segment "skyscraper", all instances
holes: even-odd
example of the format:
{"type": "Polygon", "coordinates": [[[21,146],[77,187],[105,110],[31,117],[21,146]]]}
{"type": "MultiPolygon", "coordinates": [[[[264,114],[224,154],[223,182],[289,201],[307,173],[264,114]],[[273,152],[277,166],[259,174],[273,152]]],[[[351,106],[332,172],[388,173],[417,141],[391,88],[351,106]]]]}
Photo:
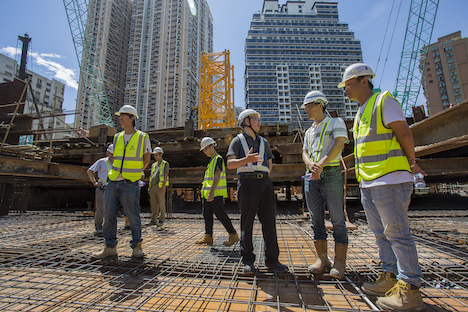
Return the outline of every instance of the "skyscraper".
{"type": "MultiPolygon", "coordinates": [[[[92,26],[100,67],[106,91],[110,112],[115,125],[119,125],[118,118],[114,114],[123,104],[124,98],[128,44],[133,0],[89,0],[88,12],[92,26]]],[[[87,129],[90,125],[88,124],[89,116],[89,110],[88,105],[84,103],[84,89],[80,79],[80,84],[77,96],[77,111],[83,113],[75,115],[75,126],[87,129]]]]}
{"type": "Polygon", "coordinates": [[[426,98],[428,111],[429,115],[433,115],[447,108],[468,98],[468,38],[462,38],[461,31],[439,38],[437,42],[430,45],[428,51],[423,79],[424,94],[426,98]]]}
{"type": "Polygon", "coordinates": [[[134,0],[128,55],[127,73],[125,95],[125,104],[133,105],[137,110],[140,117],[137,121],[137,128],[143,130],[151,130],[182,126],[188,118],[196,118],[196,108],[198,104],[198,82],[200,59],[201,53],[206,52],[211,53],[213,49],[213,30],[212,17],[206,0],[195,0],[196,14],[191,13],[187,0],[134,0]]]}
{"type": "Polygon", "coordinates": [[[304,97],[311,90],[323,91],[329,101],[328,110],[337,111],[343,119],[352,119],[358,108],[358,104],[347,99],[342,89],[337,88],[346,67],[350,64],[363,61],[360,41],[356,39],[346,23],[339,23],[337,2],[308,0],[296,1],[289,1],[280,6],[277,0],[264,0],[262,12],[254,14],[246,41],[245,54],[245,93],[246,107],[255,109],[262,114],[262,121],[266,124],[289,124],[295,128],[300,117],[302,126],[310,125],[306,115],[300,108],[304,97]]]}

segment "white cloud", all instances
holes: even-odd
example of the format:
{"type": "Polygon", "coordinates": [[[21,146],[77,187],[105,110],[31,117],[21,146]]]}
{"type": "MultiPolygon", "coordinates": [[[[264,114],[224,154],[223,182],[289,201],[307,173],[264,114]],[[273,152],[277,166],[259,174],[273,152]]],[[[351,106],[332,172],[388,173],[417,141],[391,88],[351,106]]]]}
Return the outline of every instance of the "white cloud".
{"type": "MultiPolygon", "coordinates": [[[[61,59],[66,58],[58,54],[50,53],[44,53],[30,52],[29,54],[34,60],[34,66],[44,66],[47,70],[52,72],[54,78],[61,81],[65,82],[66,85],[77,90],[78,88],[77,75],[75,69],[67,68],[51,59],[61,59]]],[[[21,50],[11,47],[4,48],[0,48],[0,52],[13,58],[17,55],[21,55],[21,50]]]]}
{"type": "Polygon", "coordinates": [[[353,25],[353,30],[356,31],[362,30],[368,28],[372,28],[375,23],[381,23],[388,20],[388,15],[390,11],[391,7],[389,1],[382,1],[384,2],[375,3],[369,12],[366,12],[364,16],[360,19],[360,21],[353,25]]]}

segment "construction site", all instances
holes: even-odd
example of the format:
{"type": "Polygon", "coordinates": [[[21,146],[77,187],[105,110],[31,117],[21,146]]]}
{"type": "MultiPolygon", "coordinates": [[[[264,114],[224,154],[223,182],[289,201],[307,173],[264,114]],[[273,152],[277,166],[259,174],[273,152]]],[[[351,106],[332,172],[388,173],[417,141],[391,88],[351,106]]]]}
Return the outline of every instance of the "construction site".
{"type": "MultiPolygon", "coordinates": [[[[375,303],[377,298],[361,291],[362,283],[376,280],[382,270],[377,244],[360,201],[360,189],[355,175],[354,142],[351,134],[340,164],[344,185],[346,225],[348,230],[349,245],[345,279],[336,279],[328,275],[312,275],[307,268],[318,259],[309,214],[305,200],[304,175],[306,168],[302,159],[305,129],[297,119],[298,128],[287,124],[263,125],[258,133],[269,141],[274,158],[270,178],[274,184],[277,203],[276,226],[280,251],[279,261],[288,267],[289,273],[279,274],[266,268],[261,224],[256,219],[253,234],[256,272],[249,276],[242,274],[243,263],[238,243],[228,247],[222,244],[228,235],[221,223],[215,220],[212,246],[196,244],[195,240],[205,235],[200,193],[208,158],[199,149],[203,137],[212,137],[217,145],[216,149],[225,159],[230,143],[241,131],[236,122],[233,94],[233,68],[229,61],[229,52],[206,53],[201,56],[198,107],[191,107],[185,126],[146,131],[153,147],[162,147],[165,160],[170,164],[169,183],[166,192],[166,221],[163,228],[149,225],[151,218],[147,185],[142,187],[140,200],[144,259],[132,258],[131,232],[124,228],[124,217],[118,217],[118,258],[95,259],[91,255],[103,248],[104,238],[94,235],[94,188],[87,173],[88,167],[104,156],[119,129],[113,124],[100,75],[100,71],[79,59],[83,76],[88,77],[83,88],[90,91],[86,104],[91,116],[88,129],[68,127],[73,136],[57,139],[48,134],[64,130],[46,129],[41,121],[47,117],[62,118],[62,114],[44,113],[36,106],[36,113],[25,113],[26,96],[34,89],[24,70],[11,82],[0,83],[0,242],[0,311],[382,311],[375,303]],[[34,136],[33,144],[21,144],[20,136],[34,136]],[[33,122],[39,126],[32,130],[33,122]]],[[[408,216],[410,228],[416,245],[423,276],[420,290],[428,312],[468,311],[468,100],[464,100],[428,117],[423,108],[405,104],[412,116],[406,117],[414,139],[417,162],[427,174],[425,187],[414,189],[408,216]]],[[[241,217],[237,201],[237,175],[235,169],[226,169],[228,196],[224,204],[235,229],[240,230],[241,217]]],[[[334,256],[334,242],[330,217],[326,214],[329,258],[334,256]]],[[[83,43],[84,58],[94,58],[93,42],[83,43]]],[[[142,181],[148,183],[151,168],[147,166],[142,181]]],[[[349,132],[353,127],[353,120],[345,120],[349,132]]],[[[339,116],[339,111],[329,111],[332,116],[339,116]]],[[[413,70],[420,71],[415,62],[413,70]]]]}

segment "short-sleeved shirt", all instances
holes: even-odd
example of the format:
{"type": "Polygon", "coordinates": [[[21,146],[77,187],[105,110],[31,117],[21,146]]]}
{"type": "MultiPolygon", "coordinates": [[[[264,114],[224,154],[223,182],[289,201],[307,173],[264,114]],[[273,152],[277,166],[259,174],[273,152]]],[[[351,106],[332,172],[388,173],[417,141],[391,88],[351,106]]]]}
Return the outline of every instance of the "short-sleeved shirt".
{"type": "MultiPolygon", "coordinates": [[[[407,171],[395,171],[370,181],[366,181],[363,179],[361,179],[360,187],[364,188],[368,188],[377,186],[406,183],[409,182],[413,182],[413,178],[411,173],[407,171]]],[[[390,123],[398,121],[402,121],[406,122],[406,118],[400,105],[395,99],[389,96],[385,96],[383,101],[382,116],[383,121],[386,128],[390,123]]],[[[365,108],[367,101],[366,103],[360,107],[357,114],[361,115],[365,108]]]]}
{"type": "MultiPolygon", "coordinates": [[[[149,136],[145,135],[144,138],[144,150],[143,154],[150,153],[152,152],[151,147],[151,143],[149,139],[149,136]]],[[[131,138],[133,134],[125,134],[124,132],[124,138],[125,146],[127,145],[131,138]]],[[[119,181],[124,180],[120,172],[119,176],[113,181],[119,181]]]]}
{"type": "Polygon", "coordinates": [[[97,173],[98,178],[103,181],[107,181],[108,175],[108,168],[106,162],[107,161],[109,161],[108,157],[103,157],[105,158],[98,159],[94,164],[90,166],[88,170],[92,171],[93,173],[97,173]]]}
{"type": "MultiPolygon", "coordinates": [[[[321,159],[331,150],[334,145],[334,140],[340,137],[345,138],[347,141],[348,137],[347,130],[345,122],[340,118],[334,118],[330,121],[331,117],[326,116],[323,120],[316,125],[314,124],[307,130],[305,135],[303,149],[309,152],[309,156],[311,154],[309,150],[310,143],[311,143],[312,153],[313,156],[316,155],[317,149],[319,148],[318,144],[320,140],[320,135],[322,130],[330,120],[329,126],[324,133],[322,150],[319,159],[316,160],[318,161],[321,159]]],[[[341,151],[333,160],[340,161],[341,151]]],[[[313,158],[310,159],[313,161],[313,158]]]]}
{"type": "MultiPolygon", "coordinates": [[[[237,159],[241,158],[241,154],[242,146],[240,140],[238,136],[237,136],[231,141],[227,154],[228,157],[232,155],[236,157],[237,159]]],[[[255,138],[254,140],[251,136],[244,132],[244,135],[246,139],[248,146],[254,147],[253,148],[253,153],[258,153],[259,151],[260,141],[260,137],[257,133],[255,138]]],[[[267,140],[263,140],[265,141],[265,152],[267,155],[269,160],[274,158],[270,146],[267,140]]]]}

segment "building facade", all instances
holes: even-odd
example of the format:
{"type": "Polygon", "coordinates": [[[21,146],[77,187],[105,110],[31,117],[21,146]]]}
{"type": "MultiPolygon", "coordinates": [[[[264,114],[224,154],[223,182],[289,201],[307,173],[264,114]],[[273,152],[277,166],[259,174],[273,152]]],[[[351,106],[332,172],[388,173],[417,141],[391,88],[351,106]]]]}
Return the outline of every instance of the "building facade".
{"type": "MultiPolygon", "coordinates": [[[[65,120],[65,116],[63,116],[63,107],[65,84],[55,79],[50,79],[28,70],[25,71],[31,76],[31,88],[28,88],[23,113],[37,118],[33,119],[31,130],[40,131],[42,135],[38,136],[38,140],[59,139],[63,137],[63,133],[54,131],[66,129],[65,120]]],[[[20,66],[17,61],[0,53],[0,83],[12,81],[18,76],[20,66]]],[[[23,139],[26,141],[33,141],[32,135],[23,139]]]]}
{"type": "Polygon", "coordinates": [[[363,61],[360,41],[356,39],[346,23],[339,23],[337,2],[308,0],[298,1],[288,1],[282,5],[278,4],[278,0],[264,0],[262,11],[253,15],[245,46],[245,95],[246,107],[255,109],[262,114],[262,124],[289,124],[293,128],[297,128],[299,119],[303,127],[310,126],[307,116],[300,107],[306,94],[312,90],[322,91],[329,101],[328,110],[337,112],[345,120],[352,119],[358,108],[358,103],[349,101],[342,90],[337,87],[347,66],[354,63],[363,61]]]}
{"type": "MultiPolygon", "coordinates": [[[[91,20],[100,69],[106,90],[106,94],[111,115],[116,126],[119,126],[118,117],[113,114],[123,105],[124,99],[129,35],[132,10],[133,4],[133,0],[90,0],[88,8],[91,20]]],[[[88,129],[91,125],[90,111],[84,97],[84,88],[80,78],[80,83],[77,96],[77,103],[76,110],[83,113],[75,115],[75,124],[76,128],[88,129]]]]}
{"type": "Polygon", "coordinates": [[[209,53],[213,52],[213,26],[211,13],[206,0],[194,0],[196,8],[196,15],[191,14],[187,0],[135,0],[133,10],[130,35],[125,96],[124,102],[135,107],[140,117],[137,121],[137,128],[145,131],[183,126],[188,119],[196,120],[196,114],[198,103],[198,83],[200,60],[201,53],[205,52],[209,53]]]}
{"type": "Polygon", "coordinates": [[[461,31],[439,38],[437,42],[430,45],[428,51],[426,63],[422,81],[427,104],[428,114],[433,115],[455,104],[467,99],[468,93],[468,38],[462,38],[461,31]]]}

